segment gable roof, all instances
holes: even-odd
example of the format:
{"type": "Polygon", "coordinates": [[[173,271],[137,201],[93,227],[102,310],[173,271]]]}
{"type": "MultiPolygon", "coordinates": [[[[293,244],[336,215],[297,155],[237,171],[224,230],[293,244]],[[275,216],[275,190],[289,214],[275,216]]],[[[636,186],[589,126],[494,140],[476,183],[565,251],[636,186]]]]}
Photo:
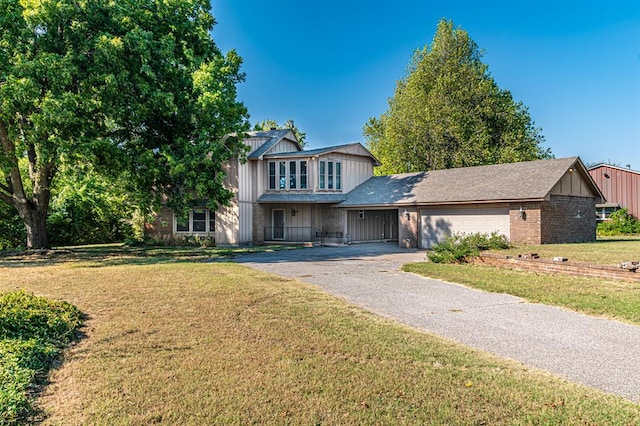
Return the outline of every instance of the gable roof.
{"type": "Polygon", "coordinates": [[[278,129],[280,130],[258,131],[246,132],[247,135],[252,138],[263,138],[267,140],[263,144],[248,155],[246,159],[255,160],[260,159],[272,148],[283,139],[287,139],[295,143],[299,151],[303,150],[299,143],[292,130],[288,129],[278,129]]]}
{"type": "Polygon", "coordinates": [[[590,183],[595,194],[602,195],[578,157],[565,158],[450,169],[375,177],[370,178],[348,194],[346,200],[337,207],[380,206],[426,204],[483,203],[502,201],[528,201],[543,200],[569,169],[578,169],[582,177],[590,183]]]}
{"type": "Polygon", "coordinates": [[[374,157],[372,153],[361,144],[356,142],[348,144],[319,148],[311,150],[307,150],[290,152],[281,152],[264,155],[264,158],[278,158],[299,157],[303,156],[308,157],[316,157],[331,153],[341,153],[369,157],[373,163],[374,166],[379,166],[381,163],[374,157]]]}
{"type": "Polygon", "coordinates": [[[605,163],[601,163],[596,165],[595,165],[588,168],[589,171],[595,170],[601,168],[609,168],[618,170],[629,173],[636,174],[640,174],[640,171],[637,171],[632,169],[614,165],[609,164],[605,163]]]}

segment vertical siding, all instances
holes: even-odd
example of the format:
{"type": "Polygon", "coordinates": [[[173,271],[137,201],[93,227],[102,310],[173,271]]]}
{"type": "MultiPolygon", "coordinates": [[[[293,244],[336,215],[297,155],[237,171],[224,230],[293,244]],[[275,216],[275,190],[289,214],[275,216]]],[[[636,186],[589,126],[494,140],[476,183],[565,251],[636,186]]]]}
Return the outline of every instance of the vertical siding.
{"type": "Polygon", "coordinates": [[[616,167],[603,165],[588,171],[602,192],[608,203],[617,203],[622,207],[626,207],[633,216],[640,217],[640,173],[632,170],[626,170],[616,167]]]}
{"type": "Polygon", "coordinates": [[[364,219],[360,219],[359,210],[349,210],[347,213],[347,223],[348,237],[349,241],[365,241],[388,240],[394,240],[398,239],[398,209],[391,210],[364,210],[364,219]]]}
{"type": "Polygon", "coordinates": [[[591,197],[595,196],[589,185],[588,181],[584,179],[578,171],[574,170],[575,171],[567,171],[560,180],[554,187],[551,192],[552,194],[559,195],[571,195],[576,196],[591,197]]]}

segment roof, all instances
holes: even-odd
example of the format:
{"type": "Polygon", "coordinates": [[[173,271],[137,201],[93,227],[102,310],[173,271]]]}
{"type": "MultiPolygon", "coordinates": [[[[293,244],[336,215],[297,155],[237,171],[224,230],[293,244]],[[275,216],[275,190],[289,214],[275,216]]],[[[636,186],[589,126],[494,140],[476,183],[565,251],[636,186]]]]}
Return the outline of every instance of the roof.
{"type": "Polygon", "coordinates": [[[579,166],[584,178],[591,182],[597,195],[602,195],[578,157],[481,166],[384,176],[372,177],[347,194],[347,199],[337,207],[376,206],[427,204],[480,203],[485,202],[508,201],[543,200],[563,176],[570,168],[579,166]]]}
{"type": "Polygon", "coordinates": [[[589,171],[597,169],[604,167],[618,170],[630,173],[636,174],[640,174],[640,171],[632,170],[632,169],[614,165],[609,164],[605,163],[602,163],[595,165],[588,168],[589,171]]]}
{"type": "Polygon", "coordinates": [[[268,140],[246,157],[249,159],[259,159],[278,143],[287,136],[294,136],[286,138],[296,143],[301,150],[299,143],[295,137],[294,133],[289,129],[279,129],[281,130],[258,131],[246,132],[247,135],[252,138],[268,138],[268,140]]]}
{"type": "Polygon", "coordinates": [[[311,150],[296,151],[292,152],[281,152],[265,155],[264,158],[282,158],[306,156],[307,157],[313,157],[336,152],[348,154],[366,156],[370,157],[375,166],[379,166],[380,162],[374,157],[372,153],[368,150],[360,143],[351,143],[349,144],[337,145],[335,146],[319,148],[311,150]]]}
{"type": "Polygon", "coordinates": [[[319,194],[315,193],[267,193],[262,195],[257,199],[258,203],[307,203],[316,204],[321,203],[334,204],[342,202],[346,199],[346,194],[340,193],[319,194]]]}

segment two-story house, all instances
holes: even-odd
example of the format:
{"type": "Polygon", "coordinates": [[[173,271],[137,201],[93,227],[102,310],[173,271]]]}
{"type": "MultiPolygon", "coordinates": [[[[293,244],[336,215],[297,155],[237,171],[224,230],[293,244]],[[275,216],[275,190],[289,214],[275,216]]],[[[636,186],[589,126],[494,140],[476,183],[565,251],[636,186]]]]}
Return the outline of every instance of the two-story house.
{"type": "Polygon", "coordinates": [[[332,207],[346,199],[346,194],[372,176],[374,167],[380,164],[365,147],[356,143],[303,151],[292,130],[272,130],[267,131],[249,132],[244,142],[249,148],[246,162],[234,161],[227,165],[225,186],[233,191],[235,195],[230,206],[222,206],[214,212],[200,206],[195,207],[190,213],[188,222],[179,223],[171,210],[165,207],[157,213],[155,222],[147,226],[147,234],[155,238],[188,236],[213,237],[218,245],[257,244],[271,241],[278,242],[313,242],[321,240],[344,242],[344,212],[332,207]]]}
{"type": "Polygon", "coordinates": [[[244,141],[249,148],[246,162],[232,161],[227,165],[225,186],[235,192],[231,204],[213,211],[197,206],[190,212],[188,221],[180,223],[168,208],[160,209],[154,223],[147,225],[147,234],[157,239],[189,236],[214,237],[217,245],[260,244],[266,242],[340,242],[397,241],[401,247],[430,247],[452,233],[498,232],[515,243],[536,244],[594,241],[596,227],[595,204],[605,202],[602,193],[578,157],[481,166],[374,177],[374,168],[380,163],[363,145],[356,143],[303,151],[291,130],[249,132],[244,141]]]}

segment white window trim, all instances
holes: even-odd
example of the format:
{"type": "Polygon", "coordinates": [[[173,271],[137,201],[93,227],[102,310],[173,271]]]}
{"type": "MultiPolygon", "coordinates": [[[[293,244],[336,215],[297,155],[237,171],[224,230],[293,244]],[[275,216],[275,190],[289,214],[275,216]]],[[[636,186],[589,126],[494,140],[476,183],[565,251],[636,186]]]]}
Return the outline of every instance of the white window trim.
{"type": "Polygon", "coordinates": [[[332,192],[343,192],[343,172],[342,161],[330,159],[322,159],[318,161],[318,177],[317,182],[319,191],[332,192]],[[332,184],[333,188],[328,188],[329,184],[329,163],[331,163],[332,175],[331,173],[332,180],[332,184]],[[337,188],[337,174],[338,164],[340,164],[340,178],[339,180],[340,184],[340,188],[337,188]],[[321,174],[321,163],[324,163],[324,172],[325,173],[321,174]],[[321,186],[322,178],[324,174],[324,188],[321,186]]]}
{"type": "Polygon", "coordinates": [[[174,224],[173,226],[174,234],[185,235],[205,235],[207,236],[215,234],[215,212],[205,207],[193,207],[189,212],[188,225],[189,223],[189,231],[184,231],[178,230],[178,218],[174,213],[174,224]],[[205,210],[206,214],[205,222],[207,231],[193,231],[193,210],[205,210]],[[214,230],[210,229],[211,222],[212,218],[214,221],[214,230]]]}
{"type": "Polygon", "coordinates": [[[282,192],[293,191],[308,191],[312,190],[309,186],[310,176],[309,170],[310,166],[310,161],[307,159],[288,159],[275,159],[267,161],[266,173],[267,179],[266,187],[268,191],[282,192]],[[295,167],[296,171],[295,176],[296,187],[291,189],[291,179],[290,166],[292,162],[296,164],[295,167]],[[305,188],[301,188],[301,177],[303,176],[301,172],[301,164],[306,162],[305,188]],[[275,173],[275,187],[270,187],[270,178],[271,180],[270,168],[272,163],[274,165],[275,173]],[[281,175],[280,170],[281,172],[280,166],[283,161],[285,164],[285,174],[281,175]],[[279,187],[281,182],[284,182],[284,188],[279,187]]]}

